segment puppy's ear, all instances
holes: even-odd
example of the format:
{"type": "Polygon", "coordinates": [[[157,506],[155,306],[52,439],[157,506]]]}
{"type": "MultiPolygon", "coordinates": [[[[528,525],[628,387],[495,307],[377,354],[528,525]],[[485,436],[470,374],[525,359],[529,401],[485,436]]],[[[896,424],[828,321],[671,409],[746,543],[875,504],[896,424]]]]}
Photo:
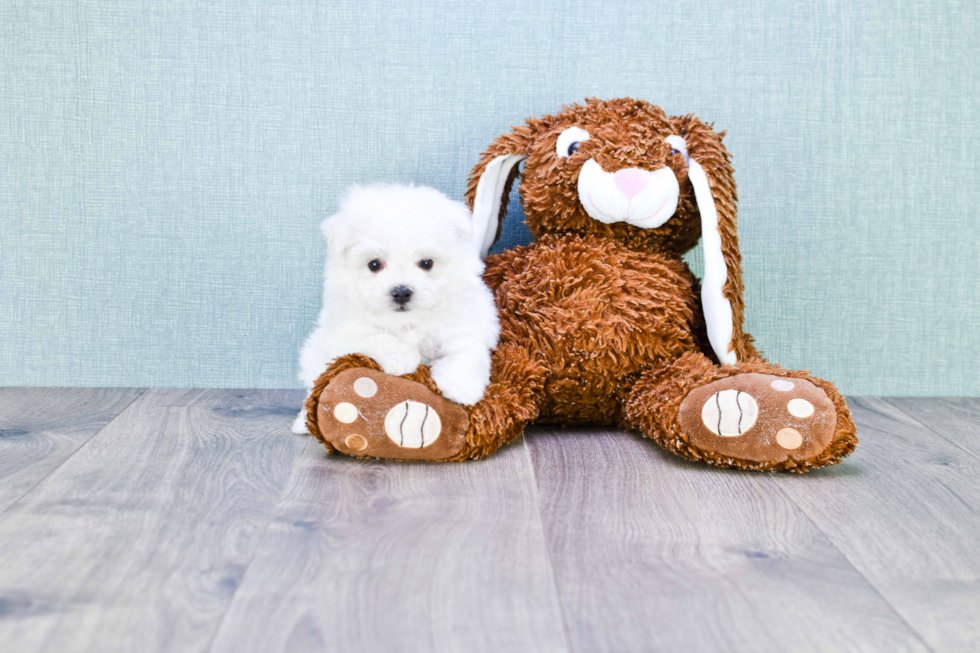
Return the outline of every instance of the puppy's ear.
{"type": "Polygon", "coordinates": [[[450,220],[452,224],[453,234],[459,242],[471,243],[474,239],[474,229],[472,213],[469,207],[465,203],[446,198],[446,215],[450,220]]]}
{"type": "Polygon", "coordinates": [[[748,360],[754,350],[743,331],[744,309],[742,272],[737,233],[737,195],[730,155],[722,143],[723,132],[716,132],[709,126],[692,115],[669,118],[675,133],[666,140],[676,149],[681,151],[688,163],[688,176],[692,184],[701,220],[704,263],[704,277],[701,284],[702,305],[710,343],[720,362],[727,364],[748,360]]]}
{"type": "Polygon", "coordinates": [[[518,173],[518,163],[527,157],[528,150],[534,139],[532,126],[526,124],[513,127],[512,131],[501,136],[494,140],[470,173],[466,195],[466,201],[473,211],[473,245],[484,259],[499,236],[510,190],[518,173]]]}
{"type": "Polygon", "coordinates": [[[350,239],[345,236],[345,230],[342,223],[347,222],[343,213],[338,213],[328,217],[321,222],[320,228],[321,232],[326,240],[327,246],[328,256],[337,257],[343,256],[350,248],[351,244],[350,239]]]}

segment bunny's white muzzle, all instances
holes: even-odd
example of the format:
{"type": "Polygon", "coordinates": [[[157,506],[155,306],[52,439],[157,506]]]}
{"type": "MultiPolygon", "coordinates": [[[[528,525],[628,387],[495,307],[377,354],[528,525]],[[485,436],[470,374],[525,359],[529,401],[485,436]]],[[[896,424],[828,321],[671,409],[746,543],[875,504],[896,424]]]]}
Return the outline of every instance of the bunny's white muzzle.
{"type": "Polygon", "coordinates": [[[581,167],[577,187],[580,202],[589,216],[600,222],[608,224],[623,222],[645,229],[657,228],[665,223],[676,212],[679,195],[679,184],[673,171],[668,166],[652,171],[635,168],[622,169],[614,173],[606,172],[594,159],[590,159],[581,167]]]}

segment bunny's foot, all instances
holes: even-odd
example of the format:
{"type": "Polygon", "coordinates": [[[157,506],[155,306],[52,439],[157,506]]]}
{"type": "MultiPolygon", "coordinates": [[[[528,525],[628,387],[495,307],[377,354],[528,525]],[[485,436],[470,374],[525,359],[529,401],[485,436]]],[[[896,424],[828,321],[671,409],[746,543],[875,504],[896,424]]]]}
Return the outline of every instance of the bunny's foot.
{"type": "Polygon", "coordinates": [[[632,423],[663,446],[683,456],[718,466],[760,470],[780,470],[800,472],[836,463],[853,451],[857,443],[854,426],[844,400],[829,382],[807,376],[806,372],[788,371],[759,361],[718,368],[701,354],[688,354],[669,367],[644,376],[633,390],[627,408],[632,423]]]}
{"type": "Polygon", "coordinates": [[[494,357],[492,379],[482,399],[473,407],[465,408],[443,397],[427,368],[421,365],[411,374],[399,377],[384,374],[374,359],[358,354],[345,355],[335,360],[316,382],[305,405],[308,429],[328,450],[352,456],[404,460],[455,461],[481,458],[492,453],[521,434],[526,424],[534,420],[538,412],[536,399],[543,384],[545,368],[524,349],[505,342],[499,346],[494,357]]]}
{"type": "Polygon", "coordinates": [[[679,424],[693,446],[703,451],[710,451],[717,455],[759,463],[782,464],[787,462],[806,463],[825,451],[833,440],[837,419],[835,407],[825,392],[806,379],[783,377],[757,373],[748,373],[728,377],[702,386],[691,391],[680,405],[679,424]]]}
{"type": "Polygon", "coordinates": [[[354,367],[340,372],[333,377],[318,396],[316,408],[316,433],[328,448],[350,456],[407,460],[444,460],[452,457],[464,449],[466,432],[469,426],[469,414],[464,408],[447,400],[425,385],[409,378],[395,377],[367,367],[354,367]]]}

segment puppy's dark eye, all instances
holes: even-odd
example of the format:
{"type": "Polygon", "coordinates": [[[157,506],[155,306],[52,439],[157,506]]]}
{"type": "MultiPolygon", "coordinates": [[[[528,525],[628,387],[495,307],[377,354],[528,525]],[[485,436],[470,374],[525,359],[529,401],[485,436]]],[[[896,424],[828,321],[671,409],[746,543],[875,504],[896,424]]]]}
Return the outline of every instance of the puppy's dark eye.
{"type": "Polygon", "coordinates": [[[571,143],[568,147],[567,155],[570,157],[579,149],[580,143],[576,141],[571,143]]]}
{"type": "Polygon", "coordinates": [[[670,156],[673,156],[678,154],[679,152],[677,149],[671,148],[670,152],[670,156]]]}
{"type": "Polygon", "coordinates": [[[378,272],[384,268],[384,263],[377,259],[373,259],[368,263],[368,267],[370,271],[374,272],[378,272]]]}
{"type": "Polygon", "coordinates": [[[422,269],[427,271],[432,269],[433,265],[432,259],[423,259],[418,262],[418,266],[422,269]]]}

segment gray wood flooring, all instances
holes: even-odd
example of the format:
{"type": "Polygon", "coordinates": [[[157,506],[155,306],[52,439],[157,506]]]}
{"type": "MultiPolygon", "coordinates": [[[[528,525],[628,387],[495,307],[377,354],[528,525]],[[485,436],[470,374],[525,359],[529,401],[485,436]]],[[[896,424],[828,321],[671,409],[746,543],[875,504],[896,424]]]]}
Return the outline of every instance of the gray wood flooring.
{"type": "Polygon", "coordinates": [[[675,458],[635,435],[609,430],[531,428],[522,439],[486,460],[462,464],[394,464],[328,456],[318,443],[287,430],[303,396],[295,390],[21,389],[0,389],[0,652],[311,651],[980,651],[980,399],[851,399],[862,443],[843,465],[802,476],[744,473],[712,469],[675,458]]]}

